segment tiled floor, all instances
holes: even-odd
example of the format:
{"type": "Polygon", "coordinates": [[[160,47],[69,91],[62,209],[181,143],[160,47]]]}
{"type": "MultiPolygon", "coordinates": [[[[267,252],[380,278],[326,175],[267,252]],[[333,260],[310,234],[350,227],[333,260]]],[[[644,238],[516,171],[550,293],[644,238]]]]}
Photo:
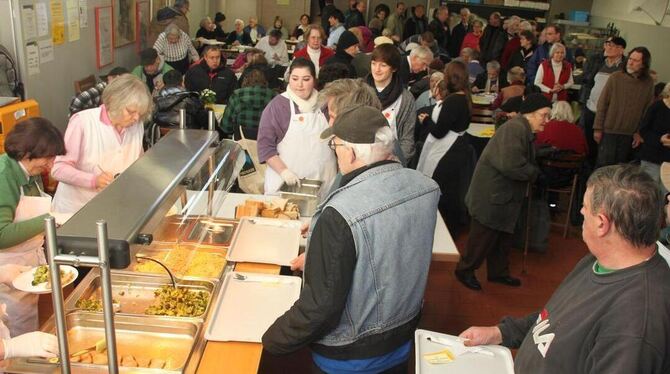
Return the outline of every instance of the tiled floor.
{"type": "MultiPolygon", "coordinates": [[[[420,328],[452,334],[457,334],[471,325],[489,325],[497,323],[502,316],[507,315],[523,316],[542,307],[562,280],[588,251],[581,239],[579,228],[574,228],[571,235],[565,240],[558,230],[552,230],[549,240],[549,249],[545,254],[529,253],[527,261],[527,274],[521,274],[522,251],[513,250],[511,256],[512,275],[521,277],[523,284],[520,288],[513,288],[487,282],[484,266],[477,274],[484,288],[482,292],[470,291],[460,284],[453,275],[454,263],[432,262],[425,294],[425,302],[420,328]]],[[[264,353],[259,373],[309,373],[312,365],[308,349],[304,349],[294,354],[278,357],[264,353]]],[[[459,251],[463,249],[468,238],[466,233],[456,240],[459,251]]]]}

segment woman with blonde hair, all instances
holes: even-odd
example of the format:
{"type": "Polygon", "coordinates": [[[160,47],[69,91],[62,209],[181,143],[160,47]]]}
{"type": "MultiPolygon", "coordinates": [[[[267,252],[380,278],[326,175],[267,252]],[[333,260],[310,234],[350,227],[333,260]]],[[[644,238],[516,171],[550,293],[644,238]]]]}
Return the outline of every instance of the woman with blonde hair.
{"type": "Polygon", "coordinates": [[[139,78],[129,74],[123,74],[108,84],[103,93],[101,106],[76,113],[70,119],[64,136],[67,153],[56,158],[51,174],[59,183],[53,202],[54,210],[61,213],[75,213],[103,189],[113,182],[114,178],[124,171],[143,154],[143,123],[152,113],[152,99],[147,87],[139,78]]]}
{"type": "Polygon", "coordinates": [[[553,104],[551,114],[551,119],[546,123],[543,131],[537,133],[535,143],[539,145],[551,146],[560,150],[569,150],[579,154],[587,154],[588,148],[585,136],[582,129],[576,125],[574,115],[570,104],[566,101],[558,101],[553,104]]]}
{"type": "Polygon", "coordinates": [[[545,97],[553,102],[560,101],[565,101],[569,98],[567,90],[574,84],[572,73],[572,65],[565,60],[567,49],[562,43],[554,43],[551,47],[549,53],[549,59],[544,60],[539,66],[534,81],[535,86],[539,87],[545,97]]]}

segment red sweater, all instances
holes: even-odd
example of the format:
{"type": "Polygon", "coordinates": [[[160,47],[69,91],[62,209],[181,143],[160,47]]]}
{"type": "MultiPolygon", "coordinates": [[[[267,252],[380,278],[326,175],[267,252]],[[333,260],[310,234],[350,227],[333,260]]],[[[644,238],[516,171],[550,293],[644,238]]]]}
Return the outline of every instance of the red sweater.
{"type": "Polygon", "coordinates": [[[535,141],[536,145],[543,145],[547,144],[561,150],[571,150],[580,154],[586,154],[588,151],[588,147],[585,136],[582,129],[575,124],[565,121],[550,120],[545,126],[544,131],[537,133],[535,141]]]}
{"type": "Polygon", "coordinates": [[[479,36],[475,36],[473,32],[468,32],[464,38],[460,48],[459,52],[464,48],[468,47],[478,51],[480,50],[479,43],[481,35],[479,36]]]}
{"type": "Polygon", "coordinates": [[[515,36],[511,39],[509,39],[504,48],[501,58],[500,64],[504,70],[508,70],[509,61],[512,55],[519,50],[520,46],[520,38],[517,36],[515,36]]]}
{"type": "MultiPolygon", "coordinates": [[[[335,52],[329,48],[323,47],[323,46],[320,48],[321,52],[319,58],[319,66],[323,66],[323,65],[327,59],[328,59],[335,54],[335,52]]],[[[308,46],[305,46],[304,48],[294,53],[294,58],[298,58],[300,57],[308,59],[306,60],[311,60],[307,50],[308,46]]]]}

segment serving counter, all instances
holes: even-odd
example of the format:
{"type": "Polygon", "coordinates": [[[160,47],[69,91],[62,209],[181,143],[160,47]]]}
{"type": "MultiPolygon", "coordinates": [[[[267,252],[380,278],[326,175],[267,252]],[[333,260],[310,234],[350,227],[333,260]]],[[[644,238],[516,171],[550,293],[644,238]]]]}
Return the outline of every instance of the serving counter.
{"type": "MultiPolygon", "coordinates": [[[[110,373],[106,362],[118,362],[120,373],[152,373],[159,367],[163,372],[186,373],[257,373],[263,348],[259,342],[211,341],[205,340],[225,293],[224,280],[239,272],[279,276],[279,265],[244,262],[227,262],[229,248],[235,248],[236,239],[245,220],[236,220],[235,208],[249,200],[269,201],[269,196],[227,193],[244,164],[244,154],[236,143],[225,141],[217,143],[201,132],[187,133],[194,130],[179,130],[169,134],[56,232],[56,238],[48,239],[50,271],[57,271],[62,261],[78,265],[97,264],[92,257],[103,251],[92,221],[98,221],[97,228],[100,236],[101,220],[109,224],[108,241],[108,268],[92,269],[66,298],[54,289],[55,314],[42,327],[42,331],[59,334],[61,350],[60,361],[30,358],[10,360],[7,371],[21,373],[110,373]],[[114,348],[82,351],[96,345],[106,338],[114,348]],[[115,339],[109,339],[110,328],[115,339]]],[[[434,259],[452,261],[458,260],[458,252],[439,213],[435,236],[434,259]]],[[[299,235],[298,225],[289,221],[272,221],[273,230],[287,228],[299,235]]],[[[256,229],[262,218],[250,223],[256,229]]]]}

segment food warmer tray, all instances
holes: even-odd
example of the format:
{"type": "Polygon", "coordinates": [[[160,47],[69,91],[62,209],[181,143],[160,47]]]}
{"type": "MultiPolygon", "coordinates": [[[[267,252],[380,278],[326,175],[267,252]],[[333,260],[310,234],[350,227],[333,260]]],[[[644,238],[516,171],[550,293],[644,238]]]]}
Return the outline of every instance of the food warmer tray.
{"type": "MultiPolygon", "coordinates": [[[[117,315],[130,315],[149,316],[164,319],[176,318],[181,319],[192,319],[203,323],[209,311],[215,294],[215,285],[212,281],[200,280],[183,280],[179,283],[178,287],[196,291],[203,291],[208,293],[207,306],[203,314],[198,316],[186,317],[151,315],[147,315],[143,312],[156,301],[154,292],[163,286],[171,285],[170,277],[160,277],[136,273],[132,274],[125,274],[113,272],[111,277],[112,285],[112,298],[120,304],[120,309],[115,311],[117,315]]],[[[100,300],[101,280],[98,269],[94,269],[91,276],[85,278],[66,300],[65,305],[66,310],[81,310],[75,306],[80,299],[88,299],[96,294],[100,300]]]]}
{"type": "MultiPolygon", "coordinates": [[[[202,324],[194,321],[187,321],[179,319],[158,319],[151,316],[141,316],[115,315],[115,322],[117,349],[119,360],[128,355],[132,355],[136,358],[159,358],[166,361],[166,365],[162,370],[132,367],[119,367],[120,373],[183,373],[191,362],[195,353],[201,355],[205,343],[204,339],[200,339],[202,347],[198,347],[198,338],[201,334],[202,324]]],[[[94,345],[99,340],[104,339],[104,322],[102,314],[76,311],[66,314],[69,348],[72,353],[94,345]]],[[[109,372],[107,365],[87,363],[81,363],[71,362],[72,373],[100,374],[109,372]]],[[[39,372],[48,372],[48,367],[56,368],[56,364],[51,364],[46,359],[33,358],[23,359],[35,369],[43,369],[39,372]]],[[[55,334],[55,326],[51,324],[45,331],[55,334]]],[[[196,364],[201,357],[197,357],[196,364]]]]}
{"type": "MultiPolygon", "coordinates": [[[[199,246],[182,244],[179,248],[186,248],[192,250],[183,261],[185,262],[181,270],[175,271],[172,269],[175,276],[181,280],[203,280],[217,283],[222,279],[226,272],[232,270],[234,264],[225,258],[228,248],[219,247],[199,246]],[[217,275],[209,277],[205,276],[189,276],[184,274],[188,267],[190,261],[194,258],[195,252],[203,252],[215,254],[223,258],[223,263],[222,268],[217,275]]],[[[140,253],[163,260],[167,257],[176,243],[157,243],[155,242],[148,246],[144,245],[135,245],[131,247],[131,260],[130,264],[127,268],[119,270],[114,270],[113,273],[132,275],[140,274],[140,275],[164,277],[169,275],[158,265],[152,262],[150,262],[156,266],[148,265],[156,268],[156,272],[144,272],[136,270],[137,265],[141,263],[150,263],[146,260],[138,260],[134,254],[140,253]]]]}

